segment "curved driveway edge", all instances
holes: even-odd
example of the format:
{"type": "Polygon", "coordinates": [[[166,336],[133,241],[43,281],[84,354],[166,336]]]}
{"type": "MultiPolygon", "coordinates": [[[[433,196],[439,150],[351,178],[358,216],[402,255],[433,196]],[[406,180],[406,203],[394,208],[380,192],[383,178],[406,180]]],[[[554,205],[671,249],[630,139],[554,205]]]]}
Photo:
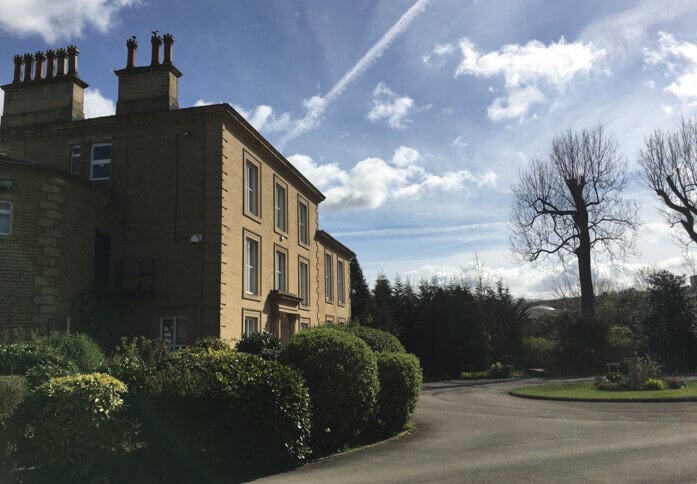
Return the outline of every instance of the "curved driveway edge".
{"type": "Polygon", "coordinates": [[[415,433],[387,443],[307,465],[292,471],[260,479],[261,482],[329,482],[336,483],[391,482],[451,482],[510,481],[577,482],[600,481],[611,482],[646,481],[697,482],[697,405],[693,402],[651,403],[566,402],[524,399],[511,396],[508,392],[527,383],[544,383],[543,378],[500,382],[470,382],[456,381],[425,384],[415,419],[417,429],[415,433]]]}

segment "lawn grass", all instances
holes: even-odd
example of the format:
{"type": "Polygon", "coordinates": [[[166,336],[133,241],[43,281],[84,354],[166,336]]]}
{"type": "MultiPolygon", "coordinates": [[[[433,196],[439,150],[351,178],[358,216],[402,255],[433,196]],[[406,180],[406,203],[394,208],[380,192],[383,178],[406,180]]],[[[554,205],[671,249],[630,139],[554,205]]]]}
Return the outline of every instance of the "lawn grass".
{"type": "Polygon", "coordinates": [[[607,401],[652,402],[675,401],[697,401],[697,381],[688,381],[686,387],[679,389],[670,389],[654,391],[600,391],[595,389],[592,382],[570,383],[528,386],[515,389],[510,392],[514,396],[539,399],[576,401],[607,401]]]}

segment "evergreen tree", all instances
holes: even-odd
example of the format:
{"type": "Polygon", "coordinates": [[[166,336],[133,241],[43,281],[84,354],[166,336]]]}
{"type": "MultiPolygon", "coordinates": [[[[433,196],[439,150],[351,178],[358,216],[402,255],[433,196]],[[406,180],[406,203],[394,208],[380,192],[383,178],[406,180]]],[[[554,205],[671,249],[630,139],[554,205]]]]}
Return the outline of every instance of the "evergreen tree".
{"type": "Polygon", "coordinates": [[[372,315],[370,325],[379,329],[385,330],[397,335],[397,329],[393,321],[393,316],[391,304],[392,302],[392,290],[390,282],[384,274],[378,274],[373,291],[373,302],[372,315]]]}
{"type": "Polygon", "coordinates": [[[372,297],[367,283],[360,265],[355,255],[350,261],[350,286],[351,315],[353,320],[365,324],[369,323],[370,309],[372,305],[372,297]]]}

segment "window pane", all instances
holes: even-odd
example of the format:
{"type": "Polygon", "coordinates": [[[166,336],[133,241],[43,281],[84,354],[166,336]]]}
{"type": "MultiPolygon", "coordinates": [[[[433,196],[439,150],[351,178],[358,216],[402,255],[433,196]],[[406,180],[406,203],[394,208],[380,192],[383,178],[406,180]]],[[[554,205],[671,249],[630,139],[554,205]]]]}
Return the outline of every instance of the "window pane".
{"type": "Polygon", "coordinates": [[[286,291],[286,253],[276,251],[276,290],[286,291]]]}
{"type": "Polygon", "coordinates": [[[11,226],[11,215],[6,213],[0,213],[0,235],[8,235],[10,234],[11,226]]]}
{"type": "Polygon", "coordinates": [[[9,202],[0,202],[0,213],[10,213],[11,211],[11,203],[9,202]]]}
{"type": "Polygon", "coordinates": [[[247,184],[246,188],[247,200],[247,210],[253,214],[258,216],[257,208],[258,184],[257,167],[251,163],[247,162],[247,184]]]}
{"type": "Polygon", "coordinates": [[[257,326],[258,319],[255,317],[245,317],[244,322],[244,329],[243,327],[244,334],[249,336],[253,333],[258,332],[258,324],[257,326]]]}
{"type": "Polygon", "coordinates": [[[80,168],[81,150],[80,145],[71,145],[70,152],[70,174],[80,174],[80,168]]]}
{"type": "Polygon", "coordinates": [[[332,291],[332,259],[331,255],[325,254],[325,293],[326,299],[331,300],[333,296],[332,291]]]}
{"type": "Polygon", "coordinates": [[[162,320],[162,341],[172,346],[174,342],[174,329],[175,323],[174,319],[167,318],[162,320]]]}
{"type": "Polygon", "coordinates": [[[92,146],[92,160],[110,160],[112,156],[111,153],[111,145],[101,145],[97,146],[92,146]]]}
{"type": "Polygon", "coordinates": [[[286,232],[286,193],[285,188],[279,185],[276,185],[276,227],[286,232]]]}
{"type": "Polygon", "coordinates": [[[92,176],[91,178],[95,179],[110,178],[110,162],[105,164],[93,164],[92,169],[92,176]]]}
{"type": "Polygon", "coordinates": [[[257,289],[258,249],[258,245],[257,241],[250,239],[246,239],[246,248],[245,269],[246,273],[245,282],[245,291],[250,294],[257,294],[257,289]]]}
{"type": "Polygon", "coordinates": [[[308,300],[308,266],[305,262],[300,262],[299,267],[299,295],[302,299],[301,304],[307,307],[309,303],[308,300]]]}
{"type": "Polygon", "coordinates": [[[175,328],[176,330],[175,345],[173,346],[178,347],[185,346],[187,342],[188,319],[185,317],[180,317],[176,319],[176,323],[175,328]]]}
{"type": "Polygon", "coordinates": [[[337,261],[337,277],[338,303],[344,303],[344,265],[342,261],[337,261]]]}
{"type": "Polygon", "coordinates": [[[308,243],[308,230],[307,226],[308,212],[308,208],[306,204],[300,203],[299,208],[299,227],[300,239],[301,243],[306,244],[308,243]]]}

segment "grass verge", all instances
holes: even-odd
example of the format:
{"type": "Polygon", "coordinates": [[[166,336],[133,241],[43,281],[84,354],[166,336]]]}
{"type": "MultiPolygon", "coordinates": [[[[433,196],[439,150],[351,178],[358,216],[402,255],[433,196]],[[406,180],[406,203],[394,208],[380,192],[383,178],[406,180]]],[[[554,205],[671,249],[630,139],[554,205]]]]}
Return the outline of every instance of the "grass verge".
{"type": "Polygon", "coordinates": [[[514,389],[509,393],[514,396],[526,398],[553,400],[578,401],[630,402],[660,402],[683,401],[697,401],[697,381],[688,381],[686,387],[679,389],[670,389],[654,391],[600,391],[595,389],[592,382],[568,383],[530,386],[514,389]]]}

